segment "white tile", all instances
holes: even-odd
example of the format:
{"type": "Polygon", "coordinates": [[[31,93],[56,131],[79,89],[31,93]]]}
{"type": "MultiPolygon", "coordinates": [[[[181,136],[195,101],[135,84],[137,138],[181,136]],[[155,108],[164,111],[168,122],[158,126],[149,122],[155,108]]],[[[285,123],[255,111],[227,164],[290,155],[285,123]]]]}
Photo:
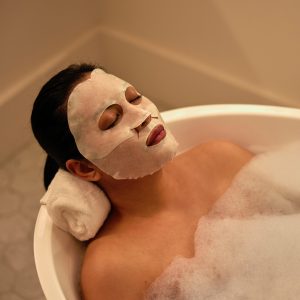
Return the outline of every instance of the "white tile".
{"type": "Polygon", "coordinates": [[[24,239],[24,240],[17,243],[14,243],[8,244],[4,251],[3,256],[4,261],[5,260],[6,264],[10,266],[13,270],[17,272],[21,271],[27,267],[34,264],[33,247],[33,243],[31,239],[24,239]]]}
{"type": "Polygon", "coordinates": [[[30,169],[41,169],[44,163],[45,159],[45,155],[42,149],[34,142],[24,147],[11,161],[11,165],[15,168],[21,171],[27,170],[30,169]]]}
{"type": "MultiPolygon", "coordinates": [[[[47,300],[44,295],[39,296],[38,298],[34,299],[31,300],[47,300]]],[[[49,300],[49,299],[48,298],[48,300],[49,300]]]]}
{"type": "Polygon", "coordinates": [[[1,167],[0,172],[0,190],[5,189],[8,185],[10,181],[12,176],[11,177],[11,172],[4,167],[1,167]]]}
{"type": "Polygon", "coordinates": [[[13,293],[2,293],[4,294],[0,294],[0,300],[24,300],[24,298],[22,298],[17,295],[13,293]]]}
{"type": "Polygon", "coordinates": [[[3,254],[6,247],[6,244],[2,243],[0,243],[0,261],[2,257],[2,253],[3,254]]]}
{"type": "Polygon", "coordinates": [[[0,197],[1,201],[0,208],[0,216],[10,214],[17,210],[20,204],[21,200],[21,196],[15,191],[9,188],[4,189],[6,190],[0,190],[0,197]]]}
{"type": "Polygon", "coordinates": [[[42,179],[43,181],[43,175],[36,172],[38,171],[35,170],[27,170],[17,174],[12,178],[10,185],[11,187],[12,188],[16,190],[20,193],[29,197],[34,197],[38,192],[42,191],[43,184],[42,179]]]}
{"type": "Polygon", "coordinates": [[[1,261],[1,265],[0,280],[0,294],[10,292],[14,284],[15,276],[15,274],[11,268],[10,268],[5,264],[1,261]]]}
{"type": "Polygon", "coordinates": [[[43,171],[45,156],[42,149],[34,142],[25,147],[14,157],[1,166],[0,171],[0,267],[0,300],[45,300],[35,269],[33,253],[33,232],[37,214],[40,206],[39,201],[44,192],[43,183],[43,171]]]}
{"type": "Polygon", "coordinates": [[[3,217],[0,218],[0,242],[5,243],[10,243],[20,241],[28,237],[33,230],[33,225],[29,218],[26,218],[18,213],[11,216],[7,216],[3,217]]]}
{"type": "Polygon", "coordinates": [[[20,211],[22,215],[31,219],[33,223],[35,223],[40,207],[40,200],[41,196],[36,196],[36,198],[32,199],[32,201],[27,200],[27,201],[25,200],[22,202],[20,207],[20,211]]]}
{"type": "Polygon", "coordinates": [[[38,146],[34,146],[30,145],[21,152],[5,166],[5,170],[11,173],[9,181],[9,186],[14,189],[18,191],[24,195],[33,197],[37,193],[41,193],[43,190],[43,168],[45,156],[38,148],[38,146]]]}
{"type": "Polygon", "coordinates": [[[35,268],[34,266],[31,266],[20,272],[17,273],[15,282],[14,286],[14,290],[18,295],[22,295],[25,299],[34,299],[43,296],[43,292],[42,292],[35,268]]]}

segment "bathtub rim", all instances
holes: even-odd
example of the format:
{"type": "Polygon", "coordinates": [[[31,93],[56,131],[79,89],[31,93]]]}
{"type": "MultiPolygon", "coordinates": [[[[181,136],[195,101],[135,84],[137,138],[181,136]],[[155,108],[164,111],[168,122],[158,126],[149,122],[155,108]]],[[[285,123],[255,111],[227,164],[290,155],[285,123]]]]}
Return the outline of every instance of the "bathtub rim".
{"type": "Polygon", "coordinates": [[[296,108],[281,106],[264,105],[256,104],[209,104],[211,105],[206,105],[190,106],[181,108],[177,108],[162,112],[163,119],[167,122],[173,122],[185,119],[188,114],[190,118],[196,118],[200,116],[204,117],[237,115],[242,116],[272,116],[277,117],[300,118],[300,108],[296,108]]]}
{"type": "MultiPolygon", "coordinates": [[[[39,211],[34,231],[34,255],[35,263],[39,279],[44,293],[47,299],[66,300],[61,284],[57,277],[56,272],[53,251],[53,237],[59,229],[53,229],[53,224],[48,215],[45,207],[43,204],[39,211]],[[48,260],[43,259],[48,256],[48,260]]],[[[201,105],[178,108],[162,112],[162,116],[167,124],[175,123],[179,121],[187,119],[191,120],[195,118],[199,118],[225,116],[261,116],[295,119],[299,120],[300,125],[300,109],[280,106],[276,106],[249,104],[214,104],[212,105],[201,105]]],[[[68,237],[69,242],[72,242],[73,237],[69,236],[68,237]]]]}

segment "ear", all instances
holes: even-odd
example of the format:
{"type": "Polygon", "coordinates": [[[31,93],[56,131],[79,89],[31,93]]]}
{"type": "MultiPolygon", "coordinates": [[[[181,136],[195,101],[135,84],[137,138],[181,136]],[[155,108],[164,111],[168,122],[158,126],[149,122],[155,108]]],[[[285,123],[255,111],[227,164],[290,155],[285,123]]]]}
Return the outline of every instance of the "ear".
{"type": "Polygon", "coordinates": [[[101,173],[98,168],[97,168],[91,163],[87,161],[81,160],[70,159],[66,161],[66,167],[69,172],[76,176],[88,181],[99,181],[101,177],[101,173]]]}

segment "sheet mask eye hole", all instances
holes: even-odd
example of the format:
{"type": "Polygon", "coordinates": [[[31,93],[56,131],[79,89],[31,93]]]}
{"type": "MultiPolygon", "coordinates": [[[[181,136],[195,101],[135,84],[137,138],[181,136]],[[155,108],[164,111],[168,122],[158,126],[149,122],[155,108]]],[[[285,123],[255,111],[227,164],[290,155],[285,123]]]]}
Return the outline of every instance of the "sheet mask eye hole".
{"type": "Polygon", "coordinates": [[[110,129],[114,127],[119,123],[122,118],[123,114],[123,110],[121,106],[117,104],[113,104],[107,108],[106,109],[102,114],[99,120],[99,121],[98,125],[100,129],[104,131],[110,129]]]}
{"type": "Polygon", "coordinates": [[[129,101],[130,104],[137,105],[141,103],[142,99],[142,95],[140,93],[137,97],[132,100],[129,101]]]}
{"type": "Polygon", "coordinates": [[[125,94],[126,100],[131,104],[136,105],[140,104],[142,100],[142,95],[136,91],[136,89],[132,86],[128,86],[125,92],[125,94]]]}

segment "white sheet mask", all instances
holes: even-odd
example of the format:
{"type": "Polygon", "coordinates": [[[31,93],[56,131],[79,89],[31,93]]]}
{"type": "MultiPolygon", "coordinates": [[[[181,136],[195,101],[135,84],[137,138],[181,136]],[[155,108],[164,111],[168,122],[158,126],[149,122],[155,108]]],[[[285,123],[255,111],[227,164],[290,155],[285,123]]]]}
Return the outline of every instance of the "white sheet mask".
{"type": "Polygon", "coordinates": [[[166,162],[170,160],[176,155],[177,143],[173,136],[166,127],[155,105],[144,96],[140,103],[136,105],[130,103],[126,100],[125,93],[126,89],[131,85],[120,79],[99,69],[95,69],[91,74],[90,78],[79,84],[75,87],[70,96],[68,102],[68,121],[70,130],[74,137],[78,149],[83,156],[93,163],[100,169],[107,174],[117,179],[133,179],[149,175],[159,170],[166,162]],[[106,130],[99,129],[99,121],[105,110],[113,104],[119,105],[122,109],[123,113],[120,119],[116,125],[106,130]],[[165,138],[155,145],[148,147],[146,141],[152,129],[160,124],[164,126],[166,133],[165,138]],[[151,114],[151,120],[149,124],[138,132],[135,129],[145,121],[151,114]]]}

